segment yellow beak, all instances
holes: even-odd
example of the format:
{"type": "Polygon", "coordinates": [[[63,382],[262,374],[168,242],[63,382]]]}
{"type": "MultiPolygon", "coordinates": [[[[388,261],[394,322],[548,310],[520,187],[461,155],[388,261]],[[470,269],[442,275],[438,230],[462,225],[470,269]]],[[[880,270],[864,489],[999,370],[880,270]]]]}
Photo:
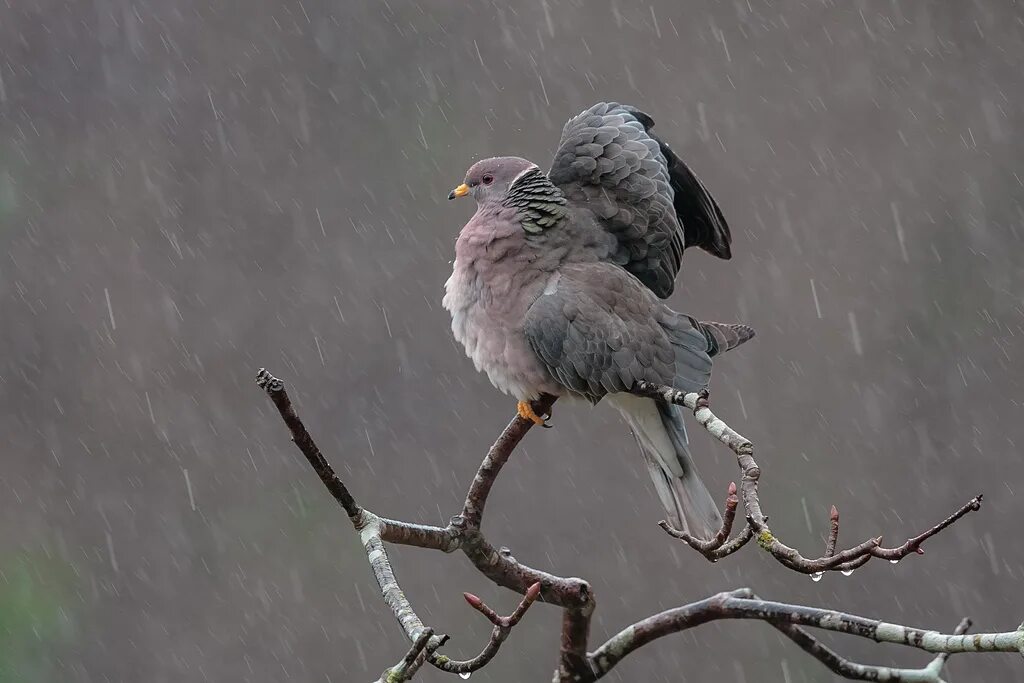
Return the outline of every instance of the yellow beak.
{"type": "Polygon", "coordinates": [[[461,184],[449,193],[448,198],[450,200],[467,195],[470,191],[469,185],[465,184],[461,184]]]}

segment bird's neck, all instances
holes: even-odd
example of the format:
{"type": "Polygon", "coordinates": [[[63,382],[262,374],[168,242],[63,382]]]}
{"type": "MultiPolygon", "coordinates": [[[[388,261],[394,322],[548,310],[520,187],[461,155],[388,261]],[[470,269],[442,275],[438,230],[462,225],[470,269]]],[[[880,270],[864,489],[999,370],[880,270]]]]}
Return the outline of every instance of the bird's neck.
{"type": "Polygon", "coordinates": [[[558,226],[568,214],[567,201],[562,191],[552,183],[546,174],[535,167],[523,173],[514,180],[502,201],[503,206],[514,210],[523,230],[529,234],[536,235],[558,226]]]}

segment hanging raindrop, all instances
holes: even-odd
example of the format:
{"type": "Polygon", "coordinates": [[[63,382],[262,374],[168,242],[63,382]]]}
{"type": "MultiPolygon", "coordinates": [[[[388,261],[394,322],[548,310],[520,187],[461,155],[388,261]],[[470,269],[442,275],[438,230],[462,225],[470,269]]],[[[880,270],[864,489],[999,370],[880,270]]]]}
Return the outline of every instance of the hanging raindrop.
{"type": "Polygon", "coordinates": [[[813,582],[818,582],[821,580],[823,576],[823,572],[817,572],[810,574],[810,577],[813,582]]]}
{"type": "Polygon", "coordinates": [[[842,570],[841,572],[843,576],[847,577],[851,576],[854,572],[855,571],[851,569],[849,570],[842,570]]]}
{"type": "Polygon", "coordinates": [[[472,673],[468,672],[464,672],[459,674],[459,677],[464,680],[466,680],[470,678],[472,673]]]}

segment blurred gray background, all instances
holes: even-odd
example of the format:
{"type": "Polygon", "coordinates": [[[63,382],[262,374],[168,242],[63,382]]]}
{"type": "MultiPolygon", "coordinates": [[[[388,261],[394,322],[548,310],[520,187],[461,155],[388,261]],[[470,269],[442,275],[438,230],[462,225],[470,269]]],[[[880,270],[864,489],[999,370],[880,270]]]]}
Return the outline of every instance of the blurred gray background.
{"type": "MultiPolygon", "coordinates": [[[[454,345],[440,300],[457,233],[473,208],[444,198],[476,158],[513,152],[547,165],[565,119],[599,99],[633,102],[656,118],[658,131],[701,174],[732,224],[735,257],[730,263],[688,252],[673,306],[705,319],[748,322],[759,336],[716,366],[716,410],[756,443],[764,471],[762,500],[777,532],[810,555],[820,553],[830,503],[843,512],[843,544],[881,533],[894,543],[922,530],[983,490],[985,508],[927,544],[927,555],[813,582],[766,559],[755,547],[713,566],[669,539],[655,525],[661,513],[631,437],[612,409],[556,406],[555,429],[532,432],[496,486],[485,525],[491,539],[533,565],[592,580],[599,600],[593,643],[649,613],[741,585],[778,600],[842,607],[867,616],[947,629],[969,614],[979,630],[1010,630],[1021,622],[1024,405],[1024,207],[1024,7],[1015,2],[656,2],[533,0],[523,2],[255,0],[0,2],[0,401],[0,681],[369,681],[407,649],[346,519],[289,442],[283,425],[251,380],[262,365],[286,379],[313,434],[360,501],[381,514],[442,524],[456,509],[487,446],[514,411],[454,345]]],[[[720,623],[661,641],[626,660],[611,681],[830,682],[832,675],[762,623],[720,623]]],[[[392,559],[410,597],[428,623],[453,635],[449,655],[475,655],[490,629],[460,598],[468,589],[506,612],[517,598],[490,585],[460,557],[396,548],[392,559]]],[[[556,659],[558,612],[538,605],[476,682],[548,681],[556,659]]],[[[952,659],[953,681],[1024,680],[1019,656],[972,655],[952,659]]],[[[694,434],[706,480],[723,492],[737,470],[729,452],[694,434]]],[[[873,663],[924,664],[922,655],[838,638],[842,652],[873,663]]]]}

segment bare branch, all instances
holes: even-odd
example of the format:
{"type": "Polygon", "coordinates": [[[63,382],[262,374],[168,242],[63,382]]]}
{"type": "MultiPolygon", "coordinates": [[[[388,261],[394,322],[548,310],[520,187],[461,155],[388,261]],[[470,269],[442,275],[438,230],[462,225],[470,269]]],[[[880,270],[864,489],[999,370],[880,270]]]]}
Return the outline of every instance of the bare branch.
{"type": "Polygon", "coordinates": [[[445,671],[466,675],[478,670],[488,664],[498,652],[502,643],[506,640],[512,629],[518,623],[529,608],[537,599],[540,593],[541,587],[539,583],[535,583],[527,592],[515,610],[508,617],[502,617],[489,607],[478,597],[469,593],[464,593],[464,597],[471,606],[485,616],[494,626],[490,637],[480,654],[470,660],[462,661],[450,660],[442,663],[442,667],[445,671]]]}
{"type": "Polygon", "coordinates": [[[656,639],[713,621],[729,619],[759,620],[769,622],[838,674],[855,679],[940,683],[939,673],[946,657],[937,657],[925,669],[902,669],[855,664],[842,658],[799,627],[803,626],[853,635],[871,640],[904,645],[931,652],[951,654],[961,652],[1024,652],[1024,627],[1008,632],[964,635],[965,625],[952,635],[869,619],[837,611],[761,600],[748,589],[739,589],[716,595],[694,603],[665,611],[633,624],[614,636],[590,655],[592,674],[590,680],[601,678],[631,653],[656,639]]]}
{"type": "Polygon", "coordinates": [[[432,629],[426,628],[419,635],[403,659],[399,664],[384,671],[375,683],[404,683],[412,678],[432,652],[429,644],[433,635],[432,629]]]}
{"type": "Polygon", "coordinates": [[[879,547],[872,551],[872,556],[893,561],[897,561],[911,554],[925,554],[921,547],[922,543],[951,525],[970,512],[980,510],[983,494],[978,494],[955,512],[944,520],[923,533],[908,540],[900,546],[891,549],[879,547]]]}
{"type": "MultiPolygon", "coordinates": [[[[761,471],[753,457],[753,443],[741,435],[714,414],[709,407],[706,393],[687,393],[665,386],[639,381],[633,388],[634,394],[662,400],[692,409],[695,418],[710,434],[730,448],[736,455],[742,474],[740,488],[747,513],[747,521],[759,545],[786,567],[805,574],[818,575],[825,571],[851,571],[875,557],[897,561],[912,553],[923,554],[922,543],[957,521],[969,512],[979,510],[982,496],[978,495],[953,514],[927,531],[894,548],[881,548],[882,537],[870,538],[855,546],[836,552],[835,547],[839,532],[839,514],[833,505],[830,516],[830,529],[825,555],[815,559],[806,558],[795,549],[783,543],[773,534],[761,509],[758,494],[758,485],[761,471]]],[[[707,551],[701,547],[705,542],[695,539],[687,540],[682,533],[663,523],[663,527],[671,534],[683,540],[707,557],[707,551]]],[[[715,546],[721,533],[709,542],[715,554],[708,559],[719,559],[721,546],[715,546]]],[[[733,552],[744,544],[729,548],[733,552]]]]}
{"type": "MultiPolygon", "coordinates": [[[[488,495],[500,471],[517,445],[535,423],[518,415],[508,425],[489,450],[481,464],[467,493],[461,516],[468,528],[479,528],[488,495]]],[[[557,398],[546,394],[532,404],[534,412],[539,415],[549,414],[557,398]]]]}
{"type": "Polygon", "coordinates": [[[486,666],[495,656],[515,625],[517,625],[530,607],[537,599],[541,590],[540,583],[535,583],[526,592],[516,609],[507,617],[499,616],[478,597],[469,593],[463,594],[468,604],[483,614],[495,626],[488,641],[480,653],[469,660],[453,660],[445,656],[431,655],[430,662],[433,666],[447,672],[466,676],[486,666]]]}
{"type": "MultiPolygon", "coordinates": [[[[972,625],[972,621],[970,618],[964,617],[953,631],[954,635],[960,635],[965,634],[972,625]]],[[[933,665],[937,664],[940,669],[950,657],[950,653],[942,652],[935,657],[932,662],[933,665]]]]}
{"type": "MultiPolygon", "coordinates": [[[[346,512],[355,527],[359,529],[362,509],[326,460],[308,432],[304,424],[295,411],[283,381],[273,376],[265,369],[260,369],[256,379],[257,384],[268,394],[291,433],[292,440],[303,454],[330,493],[346,512]]],[[[401,522],[374,516],[379,526],[379,537],[388,542],[441,550],[450,552],[459,546],[448,530],[437,527],[401,522]]]]}
{"type": "Polygon", "coordinates": [[[753,537],[753,530],[748,523],[735,539],[729,540],[738,504],[737,489],[735,482],[730,482],[724,510],[722,526],[713,538],[706,540],[697,538],[683,531],[674,528],[668,522],[663,520],[658,523],[668,534],[683,541],[710,561],[714,562],[737,551],[753,537]]]}
{"type": "Polygon", "coordinates": [[[406,545],[450,553],[458,549],[461,542],[459,535],[452,529],[406,522],[378,517],[381,540],[398,545],[406,545]]]}
{"type": "MultiPolygon", "coordinates": [[[[392,610],[410,641],[415,642],[426,627],[415,612],[398,583],[392,568],[380,534],[379,517],[363,509],[360,520],[356,527],[359,533],[370,564],[381,591],[384,601],[392,610]]],[[[438,635],[433,637],[431,645],[434,651],[448,640],[448,635],[438,635]]]]}
{"type": "Polygon", "coordinates": [[[464,534],[461,549],[479,571],[498,585],[523,594],[535,583],[541,583],[540,601],[561,607],[574,608],[585,608],[593,604],[591,588],[586,581],[576,578],[563,578],[528,566],[519,562],[506,549],[496,550],[478,530],[467,530],[464,534]]]}
{"type": "Polygon", "coordinates": [[[270,374],[265,368],[260,368],[255,382],[268,394],[291,433],[293,441],[307,459],[328,490],[354,523],[359,516],[361,509],[352,496],[345,485],[336,475],[312,439],[301,420],[295,412],[290,399],[284,387],[284,382],[270,374]]]}
{"type": "MultiPolygon", "coordinates": [[[[860,664],[844,658],[819,641],[803,628],[794,625],[773,623],[772,625],[793,641],[806,652],[820,661],[836,674],[852,680],[921,682],[930,683],[943,683],[939,675],[950,654],[941,653],[935,657],[929,665],[921,669],[902,669],[860,664]]],[[[964,634],[970,625],[970,619],[963,619],[954,632],[955,635],[964,634]]]]}
{"type": "MultiPolygon", "coordinates": [[[[496,550],[486,539],[480,530],[486,500],[498,475],[523,437],[535,424],[529,420],[517,415],[505,428],[488,451],[469,489],[461,514],[452,518],[449,528],[460,540],[459,547],[479,571],[498,585],[523,594],[534,584],[539,583],[541,587],[540,600],[560,607],[578,609],[585,612],[593,610],[593,600],[591,588],[587,582],[576,578],[565,578],[532,568],[519,562],[506,550],[496,550]]],[[[549,414],[556,398],[545,394],[531,405],[536,414],[549,414]]]]}
{"type": "Polygon", "coordinates": [[[540,583],[535,583],[528,590],[518,606],[508,617],[501,617],[478,597],[469,593],[463,594],[466,601],[475,609],[485,616],[495,627],[509,629],[517,624],[528,609],[538,599],[541,589],[540,583]]]}
{"type": "MultiPolygon", "coordinates": [[[[393,612],[413,646],[402,663],[384,672],[381,679],[390,683],[410,680],[425,660],[440,669],[453,673],[470,673],[487,664],[494,656],[514,624],[496,630],[480,655],[468,661],[457,661],[435,653],[448,639],[448,635],[437,635],[422,623],[397,581],[384,545],[384,541],[450,552],[464,544],[464,527],[456,525],[443,528],[384,519],[358,505],[346,486],[329,465],[296,412],[281,380],[262,368],[257,375],[257,383],[270,397],[292,435],[293,440],[337,502],[342,506],[360,537],[383,598],[393,612]]],[[[521,589],[527,595],[514,615],[516,623],[541,591],[543,574],[509,560],[489,563],[506,571],[508,582],[514,583],[514,579],[534,578],[533,586],[521,589]]],[[[498,462],[479,500],[483,501],[495,475],[532,423],[517,417],[491,450],[498,462]]],[[[586,596],[589,589],[550,575],[549,594],[567,603],[573,602],[569,596],[574,592],[586,596]]],[[[467,555],[483,563],[490,547],[477,532],[476,536],[468,534],[467,555]]]]}
{"type": "MultiPolygon", "coordinates": [[[[400,663],[384,672],[376,683],[402,683],[411,679],[425,662],[446,672],[468,674],[488,664],[531,605],[540,600],[563,608],[563,622],[557,683],[584,683],[601,678],[627,655],[655,639],[714,620],[748,619],[768,622],[837,674],[853,679],[937,683],[949,653],[972,651],[1024,653],[1024,624],[1016,631],[965,636],[966,622],[950,635],[862,618],[837,611],[760,600],[748,588],[731,591],[649,617],[620,632],[591,654],[587,653],[590,621],[596,605],[590,584],[580,579],[560,577],[520,564],[505,547],[496,551],[480,531],[483,509],[498,474],[533,423],[520,417],[513,420],[490,449],[470,488],[463,510],[444,528],[382,518],[360,506],[323,457],[295,411],[281,381],[261,369],[257,381],[274,402],[298,446],[333,497],[339,502],[360,535],[367,557],[382,594],[413,645],[400,663]],[[495,626],[481,653],[471,659],[458,662],[436,652],[449,639],[423,624],[398,584],[384,545],[388,542],[450,552],[461,550],[488,579],[525,595],[517,607],[508,617],[501,617],[474,595],[465,594],[467,602],[495,626]],[[924,669],[900,669],[859,664],[841,657],[812,636],[804,627],[847,633],[877,641],[902,644],[940,654],[924,669]]],[[[872,539],[845,551],[835,552],[839,531],[839,513],[833,506],[824,557],[810,561],[772,536],[757,499],[758,468],[753,459],[753,445],[709,411],[705,397],[647,385],[637,390],[692,408],[701,425],[736,452],[743,475],[740,486],[730,484],[721,530],[710,540],[695,539],[663,523],[663,528],[713,561],[738,550],[753,537],[786,566],[807,573],[827,569],[850,570],[877,556],[893,560],[921,551],[921,543],[980,506],[980,496],[931,529],[893,549],[880,548],[880,539],[872,539]],[[746,524],[737,536],[730,539],[741,491],[748,512],[746,524]]],[[[533,405],[535,412],[548,413],[555,398],[545,397],[533,405]]]]}
{"type": "Polygon", "coordinates": [[[591,673],[591,666],[587,648],[589,637],[589,628],[594,607],[593,603],[586,608],[568,608],[563,610],[562,628],[559,653],[559,663],[556,680],[560,683],[576,683],[583,680],[588,680],[582,675],[591,673]]]}

